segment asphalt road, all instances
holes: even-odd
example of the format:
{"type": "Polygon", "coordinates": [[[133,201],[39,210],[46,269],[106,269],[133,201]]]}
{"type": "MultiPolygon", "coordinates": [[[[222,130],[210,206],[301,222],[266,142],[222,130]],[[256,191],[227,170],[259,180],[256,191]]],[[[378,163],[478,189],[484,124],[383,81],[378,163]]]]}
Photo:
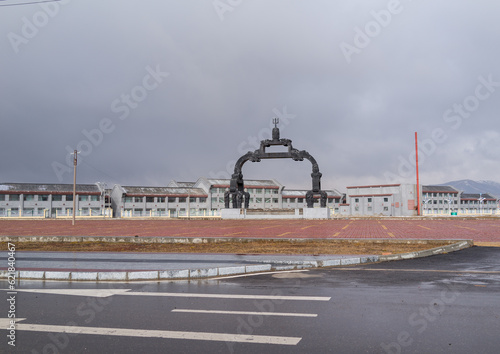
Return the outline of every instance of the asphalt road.
{"type": "MultiPolygon", "coordinates": [[[[135,284],[104,283],[24,282],[16,285],[15,306],[16,318],[15,347],[8,345],[8,301],[0,301],[1,333],[0,352],[25,353],[334,353],[499,353],[500,342],[500,248],[474,248],[435,257],[362,266],[279,273],[192,282],[174,282],[135,284]]],[[[0,287],[5,290],[8,284],[3,280],[0,287]]],[[[10,295],[5,291],[3,297],[8,300],[10,295]]]]}

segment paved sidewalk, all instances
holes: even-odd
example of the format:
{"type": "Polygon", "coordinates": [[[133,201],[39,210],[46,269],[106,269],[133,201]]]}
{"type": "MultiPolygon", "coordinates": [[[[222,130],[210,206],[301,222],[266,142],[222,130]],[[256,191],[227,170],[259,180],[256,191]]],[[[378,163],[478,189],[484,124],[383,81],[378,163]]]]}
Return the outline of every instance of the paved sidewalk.
{"type": "MultiPolygon", "coordinates": [[[[349,265],[414,258],[445,253],[473,246],[473,241],[464,240],[450,245],[434,248],[429,250],[397,255],[380,256],[376,255],[323,255],[319,256],[309,255],[245,255],[223,254],[173,253],[155,253],[67,252],[39,252],[19,251],[15,253],[15,278],[24,279],[82,281],[114,281],[195,279],[269,271],[296,270],[311,268],[349,265]]],[[[1,251],[0,256],[0,279],[10,277],[7,268],[9,255],[7,251],[1,251]]]]}

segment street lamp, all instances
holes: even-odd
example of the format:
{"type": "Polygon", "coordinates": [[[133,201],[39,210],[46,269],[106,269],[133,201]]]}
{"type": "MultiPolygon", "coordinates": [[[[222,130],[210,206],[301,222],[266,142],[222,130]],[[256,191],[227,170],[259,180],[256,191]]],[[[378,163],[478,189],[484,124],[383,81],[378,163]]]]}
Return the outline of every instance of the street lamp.
{"type": "Polygon", "coordinates": [[[73,214],[72,223],[73,227],[75,225],[76,205],[76,176],[77,158],[77,154],[80,152],[76,150],[75,149],[73,153],[72,153],[74,156],[74,170],[73,189],[73,214]]]}
{"type": "Polygon", "coordinates": [[[105,212],[106,210],[106,205],[105,194],[106,186],[107,186],[105,182],[96,182],[96,184],[98,187],[101,193],[101,215],[106,216],[105,212]]]}
{"type": "Polygon", "coordinates": [[[424,213],[426,208],[427,210],[427,214],[429,214],[429,209],[427,205],[430,200],[429,199],[425,199],[423,200],[424,208],[424,213]]]}
{"type": "Polygon", "coordinates": [[[482,216],[483,207],[482,209],[483,202],[485,199],[486,198],[482,197],[482,193],[480,193],[480,198],[478,199],[479,203],[480,213],[482,216]]]}
{"type": "Polygon", "coordinates": [[[452,212],[451,211],[451,207],[452,201],[453,200],[449,199],[444,200],[448,203],[448,213],[452,212]]]}

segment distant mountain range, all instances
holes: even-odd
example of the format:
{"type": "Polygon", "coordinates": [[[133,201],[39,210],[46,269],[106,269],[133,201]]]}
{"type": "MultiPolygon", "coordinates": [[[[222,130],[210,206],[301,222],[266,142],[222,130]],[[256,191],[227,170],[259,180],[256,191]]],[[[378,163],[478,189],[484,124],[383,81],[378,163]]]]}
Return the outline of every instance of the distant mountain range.
{"type": "Polygon", "coordinates": [[[500,183],[493,181],[484,180],[480,181],[468,180],[456,180],[458,181],[453,181],[441,184],[442,185],[448,185],[453,187],[460,191],[467,193],[488,193],[496,198],[500,198],[500,183]]]}

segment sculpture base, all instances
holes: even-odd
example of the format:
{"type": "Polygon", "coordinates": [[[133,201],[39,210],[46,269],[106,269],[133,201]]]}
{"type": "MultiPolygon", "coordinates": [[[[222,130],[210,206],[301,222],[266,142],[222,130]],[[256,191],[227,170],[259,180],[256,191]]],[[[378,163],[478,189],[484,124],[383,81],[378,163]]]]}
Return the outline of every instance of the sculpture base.
{"type": "Polygon", "coordinates": [[[221,218],[224,219],[326,219],[330,218],[331,213],[330,208],[306,208],[302,209],[221,209],[221,218]]]}
{"type": "Polygon", "coordinates": [[[307,208],[303,209],[303,218],[306,219],[329,219],[331,213],[330,208],[326,207],[327,208],[307,208]]]}

